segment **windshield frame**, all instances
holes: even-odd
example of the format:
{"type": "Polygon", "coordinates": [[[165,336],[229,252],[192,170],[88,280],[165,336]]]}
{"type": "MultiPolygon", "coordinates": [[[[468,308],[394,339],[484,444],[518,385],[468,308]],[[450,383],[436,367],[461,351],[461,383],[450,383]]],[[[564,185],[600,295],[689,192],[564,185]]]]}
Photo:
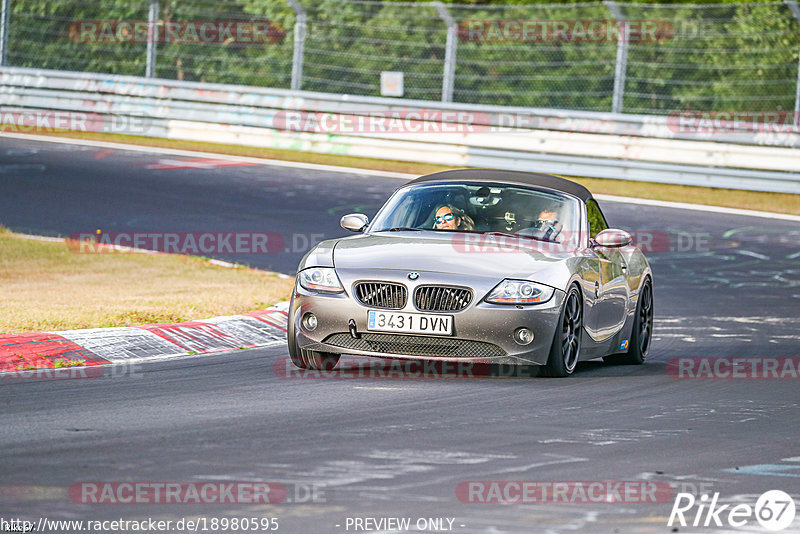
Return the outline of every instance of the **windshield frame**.
{"type": "MultiPolygon", "coordinates": [[[[387,211],[398,195],[405,195],[412,189],[432,188],[450,185],[455,186],[478,186],[512,188],[531,191],[552,196],[571,203],[574,207],[573,212],[573,228],[565,229],[568,236],[561,244],[571,244],[577,247],[584,244],[586,231],[586,208],[584,202],[576,196],[566,192],[554,189],[510,182],[466,180],[447,180],[405,184],[394,191],[377,212],[365,230],[366,234],[373,235],[390,232],[390,228],[375,230],[375,223],[388,215],[387,211]]],[[[448,235],[469,233],[476,234],[490,234],[497,230],[449,230],[433,228],[413,228],[412,232],[431,232],[440,235],[444,234],[448,235]]],[[[531,240],[546,243],[556,243],[537,239],[531,237],[531,240]]],[[[515,233],[515,235],[525,238],[530,236],[515,233]]]]}

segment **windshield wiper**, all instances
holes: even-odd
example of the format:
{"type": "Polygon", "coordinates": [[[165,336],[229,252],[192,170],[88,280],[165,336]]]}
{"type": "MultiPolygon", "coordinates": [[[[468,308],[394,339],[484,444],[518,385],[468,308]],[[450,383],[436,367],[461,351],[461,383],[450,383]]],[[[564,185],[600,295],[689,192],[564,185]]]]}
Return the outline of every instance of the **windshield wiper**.
{"type": "Polygon", "coordinates": [[[391,231],[389,232],[396,231],[420,231],[424,230],[419,228],[405,227],[394,227],[387,230],[382,230],[385,231],[391,231]]]}
{"type": "Polygon", "coordinates": [[[511,232],[495,231],[486,231],[481,233],[485,235],[495,235],[509,237],[517,238],[521,237],[541,242],[556,243],[553,241],[546,240],[535,236],[523,234],[516,234],[511,232]]]}

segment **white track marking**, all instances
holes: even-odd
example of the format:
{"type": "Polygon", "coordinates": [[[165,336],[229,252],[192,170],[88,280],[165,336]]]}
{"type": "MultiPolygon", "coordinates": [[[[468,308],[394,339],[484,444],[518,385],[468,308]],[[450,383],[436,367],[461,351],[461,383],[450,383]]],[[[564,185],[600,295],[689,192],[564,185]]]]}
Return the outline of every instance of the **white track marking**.
{"type": "MultiPolygon", "coordinates": [[[[220,159],[264,165],[332,172],[408,180],[415,179],[418,175],[414,174],[380,171],[340,166],[296,162],[195,151],[123,144],[106,142],[13,133],[0,133],[2,137],[113,149],[190,157],[206,157],[210,159],[220,159]]],[[[774,219],[800,222],[800,216],[793,215],[723,207],[676,202],[598,194],[593,196],[597,199],[604,201],[635,204],[716,213],[774,219]]]]}
{"type": "Polygon", "coordinates": [[[55,138],[50,136],[28,135],[12,133],[0,133],[0,137],[6,137],[19,139],[86,146],[158,154],[181,156],[196,158],[201,157],[274,166],[334,172],[410,180],[419,176],[417,175],[339,166],[277,160],[271,159],[230,155],[196,151],[134,145],[97,141],[66,138],[55,138]]]}

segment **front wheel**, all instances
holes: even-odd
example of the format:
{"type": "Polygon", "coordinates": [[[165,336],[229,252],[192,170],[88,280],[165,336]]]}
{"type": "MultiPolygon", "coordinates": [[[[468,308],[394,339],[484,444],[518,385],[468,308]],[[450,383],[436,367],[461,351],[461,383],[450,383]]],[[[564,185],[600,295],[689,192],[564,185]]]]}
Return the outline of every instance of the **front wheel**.
{"type": "Polygon", "coordinates": [[[582,317],[583,310],[581,292],[575,285],[568,290],[559,318],[547,363],[544,367],[542,376],[555,377],[566,377],[574,371],[580,356],[582,332],[583,328],[582,317]]]}
{"type": "Polygon", "coordinates": [[[336,367],[340,358],[340,354],[327,353],[296,348],[296,353],[290,350],[290,357],[294,365],[301,369],[330,371],[336,367]]]}

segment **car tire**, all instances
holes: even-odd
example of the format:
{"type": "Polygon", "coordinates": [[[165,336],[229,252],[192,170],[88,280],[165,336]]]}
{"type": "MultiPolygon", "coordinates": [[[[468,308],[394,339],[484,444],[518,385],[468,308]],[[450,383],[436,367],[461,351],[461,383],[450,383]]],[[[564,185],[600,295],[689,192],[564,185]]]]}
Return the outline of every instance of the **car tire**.
{"type": "Polygon", "coordinates": [[[630,341],[630,348],[628,353],[611,355],[611,356],[604,357],[604,361],[612,364],[633,365],[638,365],[643,364],[646,359],[652,337],[653,317],[653,296],[652,283],[648,277],[643,284],[639,294],[630,341]]]}
{"type": "Polygon", "coordinates": [[[289,355],[292,362],[295,366],[302,369],[307,369],[305,361],[302,357],[300,350],[290,344],[289,347],[289,355]]]}
{"type": "Polygon", "coordinates": [[[332,371],[337,365],[340,358],[339,354],[326,353],[298,348],[295,353],[290,353],[290,357],[294,365],[302,369],[332,371]]]}
{"type": "Polygon", "coordinates": [[[563,303],[556,328],[547,363],[543,368],[540,376],[556,378],[568,377],[575,369],[580,356],[583,328],[583,303],[580,289],[574,285],[569,288],[563,303]]]}

